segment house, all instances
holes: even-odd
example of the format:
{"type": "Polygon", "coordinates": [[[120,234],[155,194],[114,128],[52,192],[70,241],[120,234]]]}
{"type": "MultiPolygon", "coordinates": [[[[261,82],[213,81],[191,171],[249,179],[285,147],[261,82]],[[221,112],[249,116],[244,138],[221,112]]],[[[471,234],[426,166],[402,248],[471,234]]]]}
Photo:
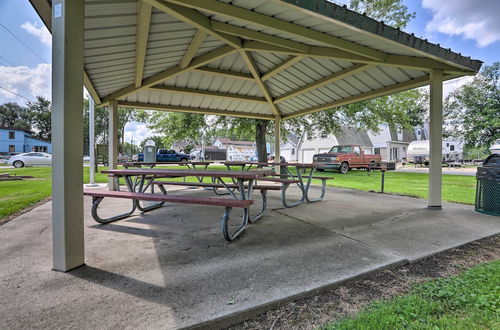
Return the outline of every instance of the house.
{"type": "Polygon", "coordinates": [[[298,152],[301,141],[301,136],[298,136],[294,134],[289,134],[287,137],[287,141],[284,143],[280,145],[280,152],[281,156],[285,158],[286,161],[293,162],[297,162],[298,160],[298,152]]]}
{"type": "Polygon", "coordinates": [[[382,160],[387,161],[394,161],[399,162],[407,158],[407,149],[410,142],[418,140],[425,140],[426,136],[427,136],[426,131],[423,127],[417,127],[406,129],[407,128],[401,129],[392,127],[387,124],[381,124],[379,127],[380,131],[376,133],[372,132],[367,132],[373,144],[373,153],[381,155],[382,160]]]}
{"type": "Polygon", "coordinates": [[[213,145],[219,148],[227,151],[227,160],[232,161],[252,161],[258,159],[257,154],[256,143],[251,141],[239,141],[233,140],[226,138],[219,138],[214,141],[213,145]]]}
{"type": "Polygon", "coordinates": [[[0,152],[4,153],[7,152],[19,152],[17,153],[26,152],[45,152],[52,153],[52,147],[50,142],[45,141],[32,137],[32,133],[28,130],[19,128],[5,127],[0,127],[0,152]]]}
{"type": "MultiPolygon", "coordinates": [[[[320,132],[318,135],[312,134],[304,133],[298,142],[297,151],[297,161],[303,163],[311,163],[314,154],[328,152],[333,145],[348,144],[353,144],[360,145],[365,152],[370,153],[373,151],[373,145],[366,131],[360,130],[354,128],[344,127],[339,134],[335,135],[324,132],[320,132]]],[[[286,144],[282,146],[286,148],[286,144]]]]}

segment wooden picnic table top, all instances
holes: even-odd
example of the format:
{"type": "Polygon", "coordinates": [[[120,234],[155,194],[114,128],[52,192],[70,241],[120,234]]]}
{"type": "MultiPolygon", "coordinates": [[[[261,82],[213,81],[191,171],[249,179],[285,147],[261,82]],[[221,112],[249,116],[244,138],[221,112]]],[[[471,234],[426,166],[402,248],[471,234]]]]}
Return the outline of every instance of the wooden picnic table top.
{"type": "Polygon", "coordinates": [[[166,177],[170,176],[175,177],[186,177],[190,176],[205,177],[222,177],[231,178],[252,179],[256,179],[260,177],[273,175],[275,171],[269,170],[239,171],[223,170],[200,170],[178,169],[161,169],[157,168],[153,169],[114,169],[101,171],[101,173],[110,174],[118,176],[132,176],[153,175],[166,177]]]}
{"type": "Polygon", "coordinates": [[[320,166],[320,164],[312,163],[292,163],[286,162],[282,163],[270,162],[265,162],[245,161],[226,161],[224,162],[220,162],[225,165],[230,165],[239,166],[246,165],[267,166],[284,166],[288,167],[305,168],[315,168],[319,166],[320,166]]]}
{"type": "Polygon", "coordinates": [[[209,165],[214,163],[214,161],[187,161],[183,162],[130,162],[118,163],[118,165],[138,166],[139,165],[149,166],[158,165],[205,165],[209,165]]]}

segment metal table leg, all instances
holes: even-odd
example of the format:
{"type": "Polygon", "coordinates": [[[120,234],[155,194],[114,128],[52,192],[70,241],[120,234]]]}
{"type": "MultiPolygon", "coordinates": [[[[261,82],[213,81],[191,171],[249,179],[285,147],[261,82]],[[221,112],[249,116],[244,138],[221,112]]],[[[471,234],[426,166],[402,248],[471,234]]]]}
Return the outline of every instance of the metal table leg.
{"type": "MultiPolygon", "coordinates": [[[[221,230],[224,238],[228,241],[232,241],[236,239],[246,228],[249,221],[249,208],[244,208],[241,223],[234,231],[230,232],[229,227],[229,216],[231,209],[230,207],[226,207],[223,215],[221,219],[221,230]]],[[[240,198],[232,191],[220,177],[217,177],[217,181],[218,181],[226,188],[228,192],[232,197],[236,199],[247,200],[252,193],[254,179],[250,179],[248,182],[248,195],[245,190],[244,181],[243,179],[238,179],[238,187],[240,198]]]]}
{"type": "Polygon", "coordinates": [[[309,198],[309,196],[308,195],[314,171],[315,173],[315,168],[312,168],[309,175],[306,186],[305,191],[305,197],[307,201],[307,202],[311,203],[318,202],[324,199],[326,192],[326,179],[321,179],[322,183],[322,187],[321,194],[319,198],[313,199],[309,198]]]}

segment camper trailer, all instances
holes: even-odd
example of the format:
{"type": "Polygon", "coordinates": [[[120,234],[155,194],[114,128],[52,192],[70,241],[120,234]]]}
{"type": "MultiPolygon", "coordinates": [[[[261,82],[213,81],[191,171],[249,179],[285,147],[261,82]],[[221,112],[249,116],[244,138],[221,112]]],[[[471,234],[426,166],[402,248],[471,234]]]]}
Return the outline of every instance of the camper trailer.
{"type": "MultiPolygon", "coordinates": [[[[408,145],[407,154],[407,161],[411,163],[417,163],[427,165],[429,164],[429,155],[430,153],[429,140],[423,140],[419,141],[413,141],[408,145]]],[[[445,163],[453,163],[461,161],[463,157],[463,147],[461,142],[454,141],[448,140],[443,140],[442,145],[442,149],[443,157],[442,161],[445,163]]]]}

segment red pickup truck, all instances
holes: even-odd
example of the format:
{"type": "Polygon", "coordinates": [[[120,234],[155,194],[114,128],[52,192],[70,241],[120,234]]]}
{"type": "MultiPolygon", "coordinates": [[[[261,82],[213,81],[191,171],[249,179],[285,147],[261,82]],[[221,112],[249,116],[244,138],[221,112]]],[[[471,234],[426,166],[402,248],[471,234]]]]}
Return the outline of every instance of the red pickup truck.
{"type": "Polygon", "coordinates": [[[344,174],[348,172],[350,168],[367,168],[381,162],[381,156],[373,154],[365,154],[359,145],[339,145],[337,146],[333,146],[328,153],[319,154],[313,155],[313,162],[321,165],[316,170],[322,171],[329,169],[337,170],[341,173],[344,174]]]}

